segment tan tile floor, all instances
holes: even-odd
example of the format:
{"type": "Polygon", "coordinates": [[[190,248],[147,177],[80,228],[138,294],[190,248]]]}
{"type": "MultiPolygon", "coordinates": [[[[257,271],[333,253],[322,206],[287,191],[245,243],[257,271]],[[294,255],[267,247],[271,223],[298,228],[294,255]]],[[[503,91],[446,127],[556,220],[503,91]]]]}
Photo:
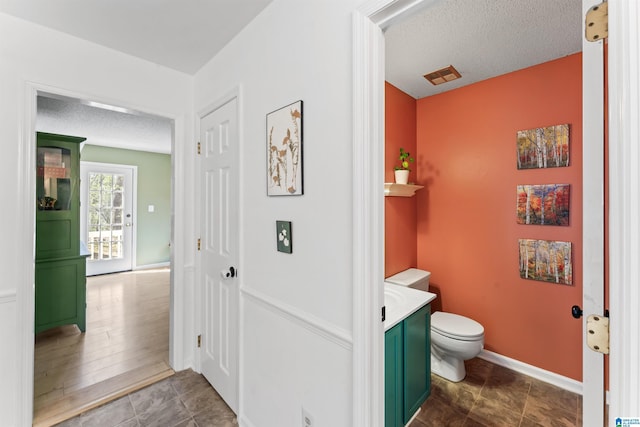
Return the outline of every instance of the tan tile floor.
{"type": "Polygon", "coordinates": [[[190,370],[186,370],[177,373],[171,377],[66,421],[57,426],[62,427],[130,427],[147,426],[170,427],[230,427],[238,425],[235,415],[218,394],[202,376],[190,370]]]}
{"type": "Polygon", "coordinates": [[[582,401],[581,396],[489,362],[477,358],[466,362],[467,376],[462,382],[452,383],[432,374],[431,395],[423,405],[421,411],[410,427],[450,426],[525,427],[582,426],[582,401]]]}

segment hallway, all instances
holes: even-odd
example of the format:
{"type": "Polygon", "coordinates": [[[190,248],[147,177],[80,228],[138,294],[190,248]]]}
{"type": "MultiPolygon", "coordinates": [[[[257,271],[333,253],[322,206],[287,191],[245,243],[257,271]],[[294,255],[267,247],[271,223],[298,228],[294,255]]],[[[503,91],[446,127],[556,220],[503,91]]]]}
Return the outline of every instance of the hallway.
{"type": "Polygon", "coordinates": [[[34,393],[34,426],[49,426],[153,383],[172,375],[173,371],[169,366],[169,314],[170,270],[168,269],[142,270],[91,277],[87,277],[87,331],[82,335],[76,325],[68,325],[45,331],[37,335],[35,341],[34,393]]]}

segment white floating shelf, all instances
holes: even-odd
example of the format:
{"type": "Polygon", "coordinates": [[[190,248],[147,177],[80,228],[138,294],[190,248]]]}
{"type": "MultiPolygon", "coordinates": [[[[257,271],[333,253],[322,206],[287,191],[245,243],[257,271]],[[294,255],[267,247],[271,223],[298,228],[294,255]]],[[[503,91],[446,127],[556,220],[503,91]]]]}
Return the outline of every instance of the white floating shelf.
{"type": "Polygon", "coordinates": [[[415,192],[425,187],[424,186],[409,184],[384,183],[384,192],[385,196],[411,197],[414,196],[415,192]]]}

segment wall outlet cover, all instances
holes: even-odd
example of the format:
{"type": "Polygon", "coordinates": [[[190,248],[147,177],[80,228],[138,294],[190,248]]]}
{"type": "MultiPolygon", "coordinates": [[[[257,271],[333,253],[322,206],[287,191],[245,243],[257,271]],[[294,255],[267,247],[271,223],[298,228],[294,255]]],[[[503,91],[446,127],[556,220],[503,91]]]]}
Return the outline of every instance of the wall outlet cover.
{"type": "Polygon", "coordinates": [[[292,254],[292,244],[291,221],[276,221],[277,248],[277,249],[280,252],[292,254]]]}

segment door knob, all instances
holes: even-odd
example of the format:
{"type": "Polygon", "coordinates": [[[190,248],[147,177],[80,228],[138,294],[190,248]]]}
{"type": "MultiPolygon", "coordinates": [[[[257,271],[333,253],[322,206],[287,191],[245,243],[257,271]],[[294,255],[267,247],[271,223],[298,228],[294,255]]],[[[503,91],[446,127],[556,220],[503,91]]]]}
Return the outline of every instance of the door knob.
{"type": "Polygon", "coordinates": [[[224,278],[232,278],[236,276],[236,270],[232,265],[229,269],[221,271],[221,277],[224,278]]]}
{"type": "Polygon", "coordinates": [[[579,319],[581,316],[582,318],[583,311],[580,306],[574,305],[571,309],[571,313],[574,318],[579,319]]]}

